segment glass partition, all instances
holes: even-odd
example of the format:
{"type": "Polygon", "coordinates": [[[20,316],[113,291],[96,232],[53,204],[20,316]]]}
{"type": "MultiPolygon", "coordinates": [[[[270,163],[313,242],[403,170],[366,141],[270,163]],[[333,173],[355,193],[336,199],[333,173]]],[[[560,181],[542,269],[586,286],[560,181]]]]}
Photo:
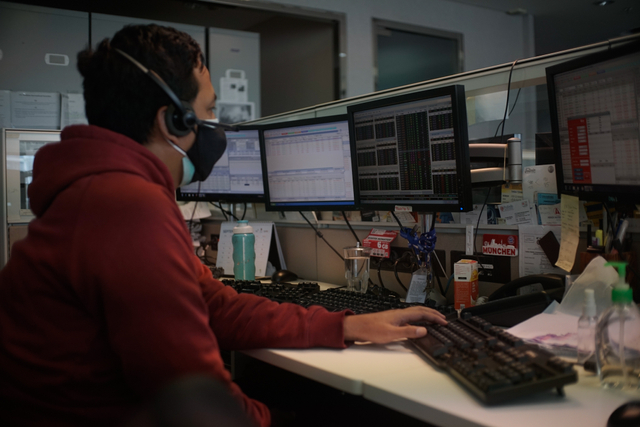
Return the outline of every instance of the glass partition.
{"type": "Polygon", "coordinates": [[[503,134],[522,134],[522,144],[523,166],[535,165],[535,144],[536,134],[551,131],[545,72],[546,68],[577,57],[607,49],[611,46],[640,39],[637,34],[556,53],[516,61],[515,67],[513,62],[391,89],[314,106],[264,118],[254,123],[275,123],[284,121],[343,114],[347,113],[347,106],[350,105],[396,95],[456,84],[462,84],[465,89],[469,140],[491,137],[502,134],[501,123],[505,113],[509,75],[511,73],[509,105],[503,134]]]}

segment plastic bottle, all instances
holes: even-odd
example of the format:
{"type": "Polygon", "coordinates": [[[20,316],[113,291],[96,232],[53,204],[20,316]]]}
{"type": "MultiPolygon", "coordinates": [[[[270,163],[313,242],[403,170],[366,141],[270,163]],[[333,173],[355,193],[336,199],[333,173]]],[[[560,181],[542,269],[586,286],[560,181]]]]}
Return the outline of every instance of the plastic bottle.
{"type": "Polygon", "coordinates": [[[249,225],[247,220],[239,220],[233,230],[232,243],[233,247],[234,275],[236,280],[255,280],[255,237],[253,233],[253,228],[249,225]]]}
{"type": "Polygon", "coordinates": [[[603,313],[598,321],[596,331],[596,354],[597,370],[602,385],[607,388],[618,388],[637,389],[640,384],[639,378],[640,372],[640,311],[633,301],[633,292],[625,281],[626,273],[626,262],[610,262],[604,265],[618,267],[619,280],[612,292],[612,306],[603,313]]]}
{"type": "Polygon", "coordinates": [[[597,323],[595,298],[593,289],[585,289],[583,312],[578,321],[577,363],[582,365],[590,358],[595,355],[595,341],[596,327],[597,323]]]}

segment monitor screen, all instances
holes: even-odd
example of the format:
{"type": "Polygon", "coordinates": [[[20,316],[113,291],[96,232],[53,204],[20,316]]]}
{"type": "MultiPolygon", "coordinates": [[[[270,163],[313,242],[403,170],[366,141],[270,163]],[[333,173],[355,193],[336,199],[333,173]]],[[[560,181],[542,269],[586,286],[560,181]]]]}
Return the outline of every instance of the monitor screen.
{"type": "Polygon", "coordinates": [[[184,201],[214,201],[237,202],[265,202],[262,178],[260,145],[259,140],[260,127],[239,126],[237,132],[231,131],[226,131],[227,147],[223,155],[217,162],[208,178],[202,182],[197,182],[181,187],[177,191],[177,200],[184,201]]]}
{"type": "Polygon", "coordinates": [[[584,200],[636,203],[640,201],[640,44],[636,43],[581,57],[546,69],[550,106],[553,143],[556,163],[556,173],[558,193],[577,195],[584,200]]]}
{"type": "Polygon", "coordinates": [[[354,192],[351,153],[348,124],[346,116],[342,115],[287,122],[264,126],[262,142],[263,156],[263,173],[267,200],[265,210],[291,211],[326,210],[336,209],[345,210],[354,209],[356,198],[354,192]]]}
{"type": "Polygon", "coordinates": [[[460,86],[451,86],[381,99],[347,107],[352,139],[355,143],[356,159],[355,165],[361,209],[377,209],[394,210],[398,206],[410,206],[414,211],[437,212],[467,211],[471,209],[470,173],[464,88],[460,86]]]}

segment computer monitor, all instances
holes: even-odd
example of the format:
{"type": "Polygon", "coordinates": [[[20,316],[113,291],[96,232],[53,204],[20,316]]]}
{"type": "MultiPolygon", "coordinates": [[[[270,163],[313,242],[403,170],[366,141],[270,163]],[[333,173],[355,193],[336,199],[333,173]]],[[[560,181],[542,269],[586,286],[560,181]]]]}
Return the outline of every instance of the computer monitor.
{"type": "Polygon", "coordinates": [[[263,153],[263,171],[266,199],[265,210],[272,211],[347,210],[354,210],[356,206],[356,196],[353,183],[354,179],[352,167],[352,148],[350,144],[348,124],[346,114],[265,125],[262,133],[261,146],[263,153]]]}
{"type": "Polygon", "coordinates": [[[640,44],[636,42],[602,52],[581,57],[546,69],[555,157],[558,194],[569,194],[578,196],[583,200],[640,204],[640,44]]]}
{"type": "Polygon", "coordinates": [[[261,155],[259,138],[260,126],[238,126],[238,132],[226,131],[227,147],[222,157],[217,162],[208,178],[202,182],[195,182],[182,187],[178,188],[176,195],[177,200],[181,201],[228,202],[265,202],[261,165],[261,155]]]}
{"type": "Polygon", "coordinates": [[[33,165],[36,152],[46,144],[60,141],[60,130],[27,130],[6,128],[2,130],[0,173],[4,180],[2,191],[0,197],[0,212],[8,223],[27,223],[36,217],[32,212],[27,190],[33,179],[33,165]]]}
{"type": "Polygon", "coordinates": [[[362,209],[393,210],[398,206],[410,206],[414,211],[439,212],[468,211],[472,208],[470,181],[470,171],[464,86],[455,85],[385,98],[347,107],[352,140],[355,144],[356,156],[355,168],[357,179],[360,205],[362,209]]]}

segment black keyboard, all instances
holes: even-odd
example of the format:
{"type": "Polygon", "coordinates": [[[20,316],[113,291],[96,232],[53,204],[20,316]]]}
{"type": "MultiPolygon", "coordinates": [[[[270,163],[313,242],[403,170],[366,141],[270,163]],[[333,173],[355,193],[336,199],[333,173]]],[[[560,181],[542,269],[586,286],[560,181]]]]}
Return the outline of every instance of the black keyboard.
{"type": "Polygon", "coordinates": [[[496,404],[519,397],[556,388],[559,394],[563,395],[562,386],[577,382],[577,373],[571,364],[561,359],[533,344],[526,344],[520,339],[479,317],[475,316],[466,320],[460,319],[451,320],[447,325],[422,324],[428,329],[427,335],[422,338],[409,340],[415,348],[437,367],[443,370],[459,382],[472,394],[485,404],[496,404]]]}
{"type": "Polygon", "coordinates": [[[311,294],[317,293],[320,289],[318,283],[312,282],[302,282],[294,284],[288,283],[275,283],[255,281],[237,281],[233,279],[223,279],[222,283],[233,288],[239,293],[251,293],[259,296],[263,296],[277,302],[294,302],[311,294]]]}
{"type": "MultiPolygon", "coordinates": [[[[388,295],[377,295],[370,293],[363,294],[358,292],[350,291],[340,288],[331,288],[320,292],[309,295],[294,302],[305,307],[309,307],[313,305],[321,306],[332,312],[336,312],[349,309],[358,314],[372,313],[392,309],[398,309],[405,308],[417,305],[423,306],[424,304],[405,303],[398,297],[392,294],[388,295]]],[[[444,312],[446,308],[436,308],[444,312]]],[[[456,312],[451,309],[454,314],[456,312]]]]}

